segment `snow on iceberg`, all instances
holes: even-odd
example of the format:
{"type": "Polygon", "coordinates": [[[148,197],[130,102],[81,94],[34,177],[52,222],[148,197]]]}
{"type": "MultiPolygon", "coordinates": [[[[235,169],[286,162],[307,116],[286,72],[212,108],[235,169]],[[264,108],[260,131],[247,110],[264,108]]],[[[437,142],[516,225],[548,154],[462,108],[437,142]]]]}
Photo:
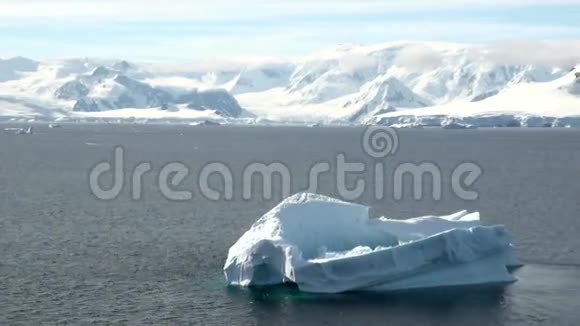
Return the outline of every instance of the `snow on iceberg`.
{"type": "Polygon", "coordinates": [[[502,226],[481,226],[478,213],[468,214],[464,211],[448,216],[430,216],[399,220],[369,218],[369,208],[316,194],[300,193],[288,198],[263,216],[230,248],[224,268],[225,276],[229,284],[241,286],[263,286],[294,282],[301,291],[319,293],[337,293],[351,291],[386,291],[472,285],[504,285],[516,281],[507,268],[520,265],[513,250],[508,231],[502,226]]]}

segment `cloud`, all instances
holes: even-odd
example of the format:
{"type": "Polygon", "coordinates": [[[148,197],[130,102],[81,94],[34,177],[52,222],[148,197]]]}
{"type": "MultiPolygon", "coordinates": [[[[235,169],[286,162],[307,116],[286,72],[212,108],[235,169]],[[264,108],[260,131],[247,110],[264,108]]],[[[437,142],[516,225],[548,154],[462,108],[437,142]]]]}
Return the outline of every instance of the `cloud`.
{"type": "Polygon", "coordinates": [[[394,62],[397,66],[404,67],[412,72],[420,72],[430,70],[436,68],[441,64],[443,59],[440,53],[434,51],[431,47],[424,45],[416,45],[407,47],[399,52],[394,62]]]}
{"type": "MultiPolygon", "coordinates": [[[[533,65],[555,67],[564,67],[568,68],[573,67],[580,63],[580,40],[561,40],[539,41],[507,41],[476,45],[472,45],[467,54],[469,59],[475,61],[501,65],[503,64],[516,65],[533,65]]],[[[431,70],[441,65],[444,59],[442,55],[430,46],[425,44],[419,44],[407,47],[400,51],[394,61],[396,65],[403,67],[413,72],[419,72],[431,70]]]]}
{"type": "MultiPolygon", "coordinates": [[[[555,7],[554,4],[580,4],[580,0],[509,0],[505,1],[449,0],[434,1],[404,0],[292,0],[214,0],[207,2],[188,0],[168,0],[163,2],[147,0],[0,0],[0,38],[3,42],[1,56],[24,55],[40,57],[83,56],[102,56],[144,60],[193,60],[199,58],[218,57],[228,59],[244,56],[300,56],[341,44],[371,44],[400,40],[417,41],[492,42],[502,39],[527,40],[578,38],[580,34],[580,24],[574,15],[580,7],[555,7]],[[528,9],[533,5],[547,5],[551,6],[528,9]],[[479,8],[495,8],[480,11],[479,8]],[[536,16],[542,19],[529,20],[536,16]]],[[[424,49],[412,49],[400,63],[421,68],[416,62],[428,62],[427,66],[437,63],[437,58],[424,49]]],[[[346,61],[344,69],[349,71],[374,65],[369,59],[354,55],[346,61]]],[[[493,56],[500,58],[519,55],[511,52],[507,43],[504,50],[499,48],[493,56]]]]}
{"type": "Polygon", "coordinates": [[[354,53],[346,55],[341,58],[340,63],[342,70],[347,73],[352,74],[356,72],[376,67],[378,62],[376,57],[367,55],[354,53]]]}
{"type": "Polygon", "coordinates": [[[572,40],[527,41],[508,41],[494,43],[489,48],[489,50],[482,54],[484,58],[493,62],[503,64],[524,64],[554,66],[574,66],[580,63],[580,40],[572,40]]]}

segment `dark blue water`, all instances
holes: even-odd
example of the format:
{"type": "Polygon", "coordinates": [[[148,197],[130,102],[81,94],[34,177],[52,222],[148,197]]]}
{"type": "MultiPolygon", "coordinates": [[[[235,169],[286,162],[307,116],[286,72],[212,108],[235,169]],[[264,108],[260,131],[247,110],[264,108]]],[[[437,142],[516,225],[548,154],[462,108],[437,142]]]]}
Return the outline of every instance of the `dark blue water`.
{"type": "MultiPolygon", "coordinates": [[[[224,161],[235,172],[254,161],[287,163],[293,174],[293,191],[305,188],[309,168],[318,161],[332,161],[342,151],[350,161],[374,162],[360,148],[361,128],[292,128],[66,125],[61,130],[37,126],[35,136],[16,136],[0,130],[0,324],[79,324],[328,325],[576,325],[580,317],[580,131],[547,129],[401,130],[399,152],[386,162],[393,167],[402,162],[435,162],[444,173],[442,200],[427,197],[417,202],[408,194],[398,202],[387,189],[385,198],[378,201],[370,191],[357,201],[373,207],[373,214],[400,217],[450,213],[463,209],[480,211],[484,222],[505,224],[511,231],[525,267],[515,272],[520,280],[502,292],[479,289],[470,291],[387,295],[351,294],[319,296],[299,293],[292,288],[246,290],[226,287],[221,270],[229,248],[252,223],[281,199],[276,190],[272,200],[242,200],[237,181],[233,201],[210,201],[199,193],[195,176],[206,162],[224,161]],[[116,145],[122,145],[126,151],[126,170],[145,160],[152,164],[154,171],[144,177],[142,200],[132,200],[129,186],[113,201],[99,201],[89,192],[88,170],[100,161],[109,160],[116,145]],[[181,187],[193,190],[194,198],[185,202],[168,201],[160,194],[155,176],[166,162],[181,161],[192,171],[181,187]],[[451,193],[448,174],[462,161],[476,162],[485,171],[474,187],[480,195],[477,201],[463,201],[451,193]]],[[[321,177],[320,193],[337,195],[335,178],[321,177]]],[[[362,176],[372,183],[374,177],[368,172],[362,176]]],[[[234,172],[234,182],[242,178],[234,172]]]]}

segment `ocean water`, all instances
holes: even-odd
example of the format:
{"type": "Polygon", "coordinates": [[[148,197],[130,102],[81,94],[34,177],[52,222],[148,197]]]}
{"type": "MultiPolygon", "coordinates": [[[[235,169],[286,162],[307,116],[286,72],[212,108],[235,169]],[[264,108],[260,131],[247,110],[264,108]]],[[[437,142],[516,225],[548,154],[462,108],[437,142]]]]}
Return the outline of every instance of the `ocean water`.
{"type": "MultiPolygon", "coordinates": [[[[57,130],[38,125],[33,136],[17,136],[3,129],[12,125],[0,125],[0,325],[35,324],[79,324],[324,325],[577,325],[580,315],[580,130],[556,129],[399,130],[397,153],[383,159],[388,172],[403,163],[433,162],[442,172],[442,195],[440,201],[427,196],[420,200],[413,199],[411,187],[404,187],[404,197],[397,201],[387,181],[384,198],[377,199],[372,186],[377,180],[369,168],[361,176],[371,187],[356,201],[371,206],[374,216],[404,217],[451,213],[464,209],[481,212],[484,222],[505,224],[513,233],[514,241],[525,266],[514,273],[520,280],[503,291],[483,289],[450,292],[444,291],[399,295],[353,293],[337,295],[305,295],[290,287],[250,290],[227,287],[221,270],[229,248],[253,222],[282,198],[277,186],[270,201],[262,198],[260,183],[256,183],[252,199],[242,199],[241,173],[250,162],[283,162],[292,173],[292,191],[300,191],[308,186],[308,171],[316,162],[328,162],[332,167],[341,152],[351,162],[363,162],[370,168],[377,162],[364,152],[361,140],[364,128],[234,127],[147,126],[131,125],[65,125],[57,130]],[[116,200],[99,200],[90,192],[88,171],[101,161],[110,160],[117,145],[125,148],[125,178],[129,180],[133,166],[148,161],[154,170],[144,176],[141,200],[132,199],[132,187],[128,181],[116,200]],[[223,162],[234,174],[234,199],[213,201],[205,198],[199,190],[197,174],[209,162],[223,162]],[[179,187],[193,191],[193,198],[182,202],[165,199],[156,180],[163,165],[179,161],[189,168],[188,176],[179,187]],[[472,187],[480,196],[470,202],[459,198],[451,191],[450,174],[463,161],[478,164],[484,173],[472,187]]],[[[320,178],[319,193],[339,196],[334,171],[320,178]]],[[[433,184],[426,180],[424,190],[428,194],[433,184]]],[[[212,184],[221,188],[220,179],[211,179],[212,184]]]]}

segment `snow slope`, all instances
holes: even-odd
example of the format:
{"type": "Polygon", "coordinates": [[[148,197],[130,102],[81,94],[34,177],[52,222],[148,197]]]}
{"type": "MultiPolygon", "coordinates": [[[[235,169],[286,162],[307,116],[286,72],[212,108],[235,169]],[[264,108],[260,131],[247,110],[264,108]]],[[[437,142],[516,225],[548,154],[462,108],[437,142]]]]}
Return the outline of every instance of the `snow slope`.
{"type": "MultiPolygon", "coordinates": [[[[461,44],[434,42],[393,42],[368,46],[346,45],[300,58],[241,61],[219,64],[215,62],[185,63],[146,63],[84,58],[65,59],[40,62],[20,57],[0,61],[0,98],[9,98],[0,107],[0,116],[51,118],[58,117],[116,116],[122,118],[170,115],[174,118],[197,116],[187,109],[206,111],[203,116],[241,117],[240,122],[252,117],[257,121],[308,123],[378,123],[396,125],[422,125],[430,117],[432,121],[484,117],[488,121],[495,117],[499,125],[510,119],[524,126],[528,121],[541,119],[548,124],[558,120],[580,125],[580,87],[576,75],[580,70],[574,67],[573,60],[549,60],[533,62],[522,56],[501,56],[493,45],[461,44]],[[171,114],[156,112],[170,110],[171,114]],[[101,113],[118,110],[122,112],[101,113]]],[[[580,53],[569,53],[569,57],[580,62],[580,53]]],[[[554,52],[555,59],[563,56],[554,52]]]]}
{"type": "Polygon", "coordinates": [[[359,123],[372,123],[382,120],[375,117],[443,115],[450,116],[480,114],[504,114],[545,115],[555,117],[580,115],[579,96],[575,94],[548,90],[562,78],[569,78],[572,67],[568,63],[557,66],[540,65],[497,60],[486,46],[438,43],[419,43],[400,42],[368,46],[345,46],[305,58],[299,63],[289,85],[281,92],[268,92],[244,94],[238,97],[241,104],[257,114],[264,114],[264,106],[275,107],[286,120],[294,114],[304,118],[304,110],[317,113],[329,111],[329,107],[334,107],[335,113],[329,116],[328,120],[344,119],[359,123]],[[541,101],[527,95],[542,90],[541,101]],[[270,98],[276,94],[276,101],[270,98]],[[502,94],[509,90],[509,95],[502,94]]]}
{"type": "Polygon", "coordinates": [[[301,193],[288,198],[262,217],[230,248],[224,268],[226,279],[231,285],[248,286],[257,286],[296,283],[302,292],[337,293],[351,291],[386,291],[472,285],[503,285],[516,281],[506,267],[520,265],[514,254],[509,234],[503,226],[481,227],[478,213],[468,214],[461,212],[448,216],[438,217],[430,216],[405,220],[369,219],[368,207],[347,203],[320,195],[301,193]]]}
{"type": "Polygon", "coordinates": [[[505,117],[510,116],[514,119],[519,117],[523,122],[532,117],[543,117],[546,122],[551,121],[555,118],[562,118],[580,116],[580,93],[578,92],[580,81],[576,76],[577,71],[572,71],[560,78],[553,81],[540,83],[520,83],[512,85],[495,95],[480,101],[459,100],[446,104],[412,110],[405,110],[377,115],[372,118],[372,122],[379,123],[393,119],[393,121],[400,121],[401,117],[424,117],[449,116],[465,120],[472,120],[478,117],[505,117]]]}
{"type": "MultiPolygon", "coordinates": [[[[225,90],[208,88],[203,90],[193,87],[176,87],[172,85],[156,84],[150,85],[147,81],[151,79],[151,74],[134,65],[124,61],[111,61],[70,59],[68,60],[40,63],[33,69],[23,64],[14,65],[14,72],[4,75],[8,80],[0,83],[0,116],[49,119],[101,117],[134,118],[132,117],[151,118],[169,117],[173,118],[212,117],[238,117],[243,112],[236,99],[225,90]]],[[[3,62],[15,62],[14,58],[3,62]]]]}

